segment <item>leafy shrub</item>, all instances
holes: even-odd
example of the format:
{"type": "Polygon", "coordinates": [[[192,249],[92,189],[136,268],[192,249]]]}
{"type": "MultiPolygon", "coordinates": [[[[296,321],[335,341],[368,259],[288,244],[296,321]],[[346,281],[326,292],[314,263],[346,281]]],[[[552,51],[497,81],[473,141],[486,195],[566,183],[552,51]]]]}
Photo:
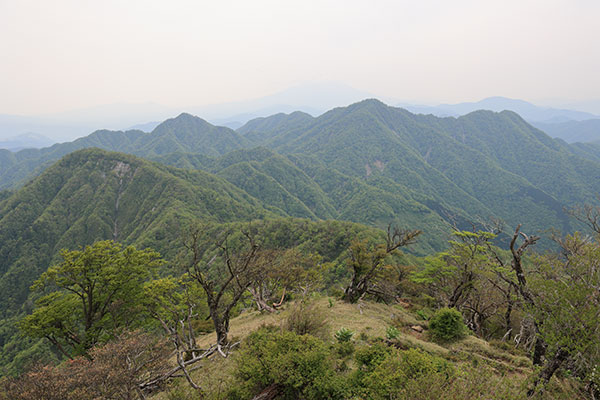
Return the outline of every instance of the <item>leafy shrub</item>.
{"type": "Polygon", "coordinates": [[[337,331],[334,335],[337,340],[339,343],[348,342],[353,338],[354,332],[351,330],[343,327],[337,331]]]}
{"type": "Polygon", "coordinates": [[[451,342],[463,338],[466,334],[466,327],[463,321],[462,313],[455,309],[444,308],[437,311],[431,319],[429,326],[430,333],[434,340],[441,342],[451,342]]]}
{"type": "Polygon", "coordinates": [[[288,399],[306,398],[311,399],[342,399],[347,398],[346,382],[343,377],[336,374],[331,361],[331,355],[325,343],[310,335],[300,335],[290,332],[263,328],[249,335],[243,344],[242,350],[236,360],[236,378],[240,381],[239,386],[233,388],[228,398],[251,398],[267,388],[276,388],[279,394],[277,398],[288,399]]]}
{"type": "MultiPolygon", "coordinates": [[[[527,398],[527,380],[517,378],[513,375],[499,376],[496,371],[487,366],[481,365],[476,368],[464,365],[452,372],[450,379],[443,373],[429,374],[407,381],[403,389],[392,397],[397,400],[423,400],[438,399],[471,400],[475,399],[496,400],[523,399],[527,398]]],[[[543,397],[533,397],[534,399],[561,400],[580,398],[580,394],[571,389],[549,387],[543,397]]]]}
{"type": "Polygon", "coordinates": [[[314,303],[310,304],[303,301],[293,306],[288,317],[284,323],[284,328],[299,335],[311,334],[311,335],[319,337],[326,337],[328,328],[327,325],[327,321],[324,313],[316,307],[314,303]]]}
{"type": "Polygon", "coordinates": [[[370,372],[375,368],[392,353],[392,348],[387,346],[382,343],[377,343],[371,346],[361,348],[356,352],[355,359],[361,371],[370,372]]]}
{"type": "Polygon", "coordinates": [[[391,326],[386,329],[386,336],[388,340],[394,340],[398,338],[400,334],[400,332],[396,327],[392,326],[391,326]]]}
{"type": "Polygon", "coordinates": [[[433,378],[438,381],[443,381],[449,378],[452,370],[449,363],[445,360],[418,349],[410,349],[405,351],[394,352],[380,363],[363,381],[366,385],[368,398],[375,399],[383,399],[398,398],[401,394],[406,393],[406,389],[409,384],[414,381],[422,381],[433,378]]]}
{"type": "Polygon", "coordinates": [[[418,319],[423,320],[425,321],[430,319],[431,317],[431,311],[427,309],[421,309],[416,311],[416,316],[417,314],[418,319]]]}
{"type": "Polygon", "coordinates": [[[353,343],[349,341],[344,341],[346,342],[341,342],[337,343],[336,348],[337,353],[342,357],[346,357],[351,355],[354,352],[355,348],[354,343],[353,343]]]}

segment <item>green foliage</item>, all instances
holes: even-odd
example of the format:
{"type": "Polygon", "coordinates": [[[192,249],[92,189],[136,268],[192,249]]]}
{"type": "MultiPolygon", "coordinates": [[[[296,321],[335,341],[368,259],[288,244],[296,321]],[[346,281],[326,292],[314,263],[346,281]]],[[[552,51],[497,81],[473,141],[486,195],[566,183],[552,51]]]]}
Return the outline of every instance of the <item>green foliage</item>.
{"type": "Polygon", "coordinates": [[[376,343],[371,346],[364,347],[358,350],[355,355],[355,359],[359,367],[360,371],[370,373],[392,353],[393,349],[387,346],[382,343],[376,343]]]}
{"type": "Polygon", "coordinates": [[[334,336],[339,343],[348,342],[350,342],[352,338],[354,335],[354,331],[351,330],[344,327],[343,327],[339,329],[339,330],[335,332],[334,336]]]}
{"type": "Polygon", "coordinates": [[[251,398],[269,386],[276,386],[280,394],[278,398],[287,399],[305,398],[310,399],[347,399],[347,388],[343,378],[336,375],[329,357],[328,347],[320,340],[310,335],[298,335],[292,332],[280,332],[273,329],[262,329],[251,334],[244,342],[242,352],[236,359],[236,376],[240,381],[239,386],[233,389],[229,398],[251,398]]]}
{"type": "Polygon", "coordinates": [[[430,319],[432,314],[430,310],[428,309],[421,309],[416,311],[416,314],[419,319],[426,321],[430,319]]]}
{"type": "Polygon", "coordinates": [[[597,291],[600,286],[600,277],[598,271],[600,256],[600,244],[597,240],[593,241],[578,234],[563,239],[562,243],[566,256],[549,255],[535,259],[535,269],[530,275],[529,283],[535,295],[535,304],[527,308],[536,320],[540,335],[548,346],[548,352],[551,356],[560,350],[570,355],[577,355],[573,368],[579,377],[586,379],[600,364],[600,344],[597,331],[600,324],[600,298],[597,291]]]}
{"type": "Polygon", "coordinates": [[[345,358],[353,354],[355,350],[355,346],[353,342],[349,340],[347,341],[338,341],[338,342],[335,346],[335,347],[337,354],[343,358],[345,358]]]}
{"type": "Polygon", "coordinates": [[[458,340],[464,337],[467,329],[464,323],[462,314],[456,309],[443,308],[439,310],[434,314],[429,323],[429,331],[433,339],[440,342],[450,342],[458,340]]]}
{"type": "Polygon", "coordinates": [[[173,327],[181,329],[180,322],[186,320],[190,305],[194,313],[195,318],[189,322],[193,324],[193,329],[200,333],[204,333],[213,331],[214,327],[211,321],[207,319],[209,313],[205,295],[202,289],[198,287],[197,281],[192,280],[186,273],[179,278],[167,277],[146,282],[143,288],[143,297],[141,303],[144,310],[154,319],[173,327]]]}
{"type": "MultiPolygon", "coordinates": [[[[454,231],[453,236],[457,239],[449,241],[450,247],[447,251],[441,252],[434,256],[425,257],[425,268],[412,273],[412,278],[416,283],[431,285],[438,292],[438,296],[448,291],[452,292],[454,287],[448,287],[448,282],[455,278],[459,283],[467,280],[459,275],[467,275],[481,272],[491,268],[491,260],[487,253],[488,248],[487,243],[496,238],[496,235],[485,231],[472,232],[468,231],[454,231]]],[[[451,294],[446,294],[444,300],[450,299],[451,294]]]]}
{"type": "Polygon", "coordinates": [[[423,384],[433,379],[442,381],[437,384],[444,385],[443,380],[447,380],[452,373],[452,369],[448,362],[441,358],[433,356],[421,350],[414,349],[410,349],[405,351],[395,352],[386,358],[374,368],[372,372],[363,378],[362,382],[365,384],[365,391],[370,399],[384,399],[408,397],[411,394],[407,390],[410,384],[416,381],[423,384]]]}
{"type": "Polygon", "coordinates": [[[398,338],[400,334],[400,332],[397,328],[393,326],[389,326],[386,330],[386,338],[389,340],[394,340],[398,338]]]}
{"type": "Polygon", "coordinates": [[[139,326],[142,321],[140,306],[144,298],[143,285],[157,267],[163,264],[159,254],[149,249],[139,251],[132,246],[123,248],[120,244],[110,241],[100,241],[81,250],[61,251],[62,262],[48,269],[33,285],[33,289],[39,291],[46,290],[51,292],[38,300],[32,314],[24,318],[19,324],[20,329],[31,337],[46,338],[70,356],[83,354],[98,342],[104,342],[116,336],[123,328],[139,326]]]}

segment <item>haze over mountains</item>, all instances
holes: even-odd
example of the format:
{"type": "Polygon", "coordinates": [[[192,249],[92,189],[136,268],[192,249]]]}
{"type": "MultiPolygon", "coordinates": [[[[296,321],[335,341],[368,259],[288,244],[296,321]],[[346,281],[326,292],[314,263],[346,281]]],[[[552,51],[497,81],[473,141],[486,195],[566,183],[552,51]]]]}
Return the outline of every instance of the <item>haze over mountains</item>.
{"type": "Polygon", "coordinates": [[[255,119],[236,130],[215,126],[200,118],[185,113],[165,121],[148,133],[139,130],[121,131],[97,131],[87,137],[41,149],[15,152],[0,150],[0,189],[17,188],[64,156],[74,151],[92,147],[123,152],[185,169],[201,169],[223,178],[276,214],[315,219],[341,219],[382,227],[394,219],[429,232],[422,248],[439,248],[452,224],[495,217],[512,224],[523,223],[537,231],[552,227],[571,232],[574,226],[564,213],[563,207],[592,201],[600,190],[600,154],[595,146],[576,146],[552,139],[512,112],[477,111],[458,118],[413,114],[403,109],[390,107],[377,100],[365,100],[346,107],[332,109],[318,117],[299,112],[255,119]]]}
{"type": "MultiPolygon", "coordinates": [[[[18,145],[14,145],[12,138],[25,134],[34,134],[47,137],[54,143],[68,141],[88,134],[98,129],[137,129],[150,132],[162,121],[181,112],[182,108],[170,107],[150,102],[138,104],[116,104],[93,107],[48,115],[32,116],[0,115],[0,148],[11,149],[18,149],[26,147],[41,148],[47,144],[39,141],[20,141],[18,145]]],[[[374,96],[367,92],[355,89],[347,85],[330,82],[317,82],[293,87],[271,95],[250,100],[211,105],[183,107],[183,109],[192,114],[201,116],[216,125],[237,129],[252,119],[280,113],[291,113],[295,111],[301,111],[317,116],[337,106],[350,104],[374,96]]],[[[414,113],[431,114],[438,116],[461,116],[480,109],[495,111],[511,110],[517,113],[530,123],[554,137],[560,138],[568,142],[600,140],[599,123],[591,121],[600,118],[596,114],[576,110],[541,107],[525,101],[499,97],[490,97],[477,102],[428,106],[399,102],[393,99],[384,99],[390,104],[396,104],[414,113]]]]}
{"type": "Polygon", "coordinates": [[[400,105],[412,112],[442,116],[458,116],[479,110],[487,110],[499,112],[505,110],[513,111],[517,113],[526,120],[531,122],[558,123],[568,121],[580,121],[590,119],[598,118],[598,116],[591,113],[566,109],[561,109],[546,107],[541,107],[525,101],[503,97],[489,97],[479,101],[454,104],[443,104],[436,106],[430,106],[400,105]]]}

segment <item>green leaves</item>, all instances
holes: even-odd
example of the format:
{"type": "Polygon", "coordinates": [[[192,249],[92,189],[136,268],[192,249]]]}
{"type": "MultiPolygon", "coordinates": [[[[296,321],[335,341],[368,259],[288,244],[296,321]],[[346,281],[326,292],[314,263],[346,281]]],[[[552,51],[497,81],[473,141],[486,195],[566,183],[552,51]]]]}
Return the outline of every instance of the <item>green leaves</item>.
{"type": "Polygon", "coordinates": [[[139,325],[143,320],[140,307],[144,297],[143,285],[157,267],[163,264],[158,253],[150,249],[138,250],[131,246],[123,248],[120,244],[110,241],[100,241],[81,250],[61,251],[62,262],[48,269],[33,285],[31,289],[52,291],[37,301],[33,313],[23,319],[19,325],[26,334],[35,337],[46,337],[70,355],[84,353],[96,343],[113,337],[125,327],[132,328],[139,325]]]}
{"type": "Polygon", "coordinates": [[[325,343],[310,335],[300,335],[290,332],[280,332],[273,329],[264,328],[249,335],[244,343],[242,352],[236,360],[237,367],[235,374],[242,383],[236,394],[241,398],[250,398],[268,386],[275,385],[279,387],[281,392],[281,398],[286,399],[308,398],[313,399],[341,399],[348,398],[347,386],[342,378],[335,374],[330,358],[330,353],[325,343]]]}
{"type": "Polygon", "coordinates": [[[462,314],[456,309],[443,308],[438,310],[431,319],[429,324],[430,332],[434,340],[441,342],[451,342],[462,338],[466,335],[467,329],[464,323],[462,314]]]}
{"type": "Polygon", "coordinates": [[[600,292],[600,244],[596,241],[592,241],[580,235],[568,236],[563,242],[566,258],[551,256],[539,257],[535,262],[535,270],[529,276],[529,282],[534,293],[535,306],[529,308],[539,326],[540,334],[548,344],[551,352],[561,347],[572,354],[578,353],[591,360],[594,364],[600,362],[600,292]]]}

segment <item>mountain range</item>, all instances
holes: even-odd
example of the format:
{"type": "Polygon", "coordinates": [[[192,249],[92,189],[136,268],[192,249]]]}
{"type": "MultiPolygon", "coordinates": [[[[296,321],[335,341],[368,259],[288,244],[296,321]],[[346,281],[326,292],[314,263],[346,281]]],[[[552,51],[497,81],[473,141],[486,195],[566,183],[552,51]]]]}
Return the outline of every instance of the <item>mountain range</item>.
{"type": "Polygon", "coordinates": [[[495,97],[489,97],[476,102],[466,102],[454,104],[442,104],[435,106],[422,106],[407,104],[398,104],[412,112],[426,114],[431,114],[439,116],[461,116],[477,110],[487,110],[499,112],[506,110],[512,111],[517,113],[523,118],[529,122],[542,122],[548,124],[559,123],[569,121],[580,121],[598,118],[598,115],[586,112],[568,109],[559,109],[555,108],[538,106],[526,101],[497,96],[495,97]]]}
{"type": "Polygon", "coordinates": [[[37,150],[30,149],[17,152],[0,151],[0,188],[13,190],[65,155],[77,150],[93,147],[127,153],[184,169],[200,169],[224,179],[264,205],[278,210],[279,215],[320,219],[343,219],[381,227],[394,220],[427,230],[430,234],[423,244],[424,248],[438,248],[452,223],[497,217],[512,225],[524,223],[536,231],[552,227],[572,232],[574,224],[563,211],[564,207],[594,200],[600,189],[596,176],[600,176],[598,148],[592,145],[571,145],[551,138],[512,112],[477,111],[458,118],[413,114],[401,108],[390,107],[376,100],[366,100],[347,107],[333,109],[316,118],[302,111],[255,119],[236,130],[215,126],[202,119],[185,113],[163,122],[149,133],[138,130],[122,131],[97,131],[87,137],[37,150]]]}
{"type": "MultiPolygon", "coordinates": [[[[101,239],[113,239],[142,247],[150,246],[161,252],[167,260],[174,260],[186,225],[195,220],[223,224],[283,218],[281,225],[313,222],[323,237],[339,238],[343,231],[386,227],[389,223],[425,232],[410,251],[417,256],[443,250],[453,228],[470,229],[499,219],[510,229],[521,223],[525,232],[545,235],[551,227],[567,233],[583,227],[567,215],[565,208],[594,202],[600,190],[600,143],[568,143],[548,136],[513,112],[476,111],[460,117],[441,117],[414,113],[371,99],[330,110],[317,117],[301,111],[253,119],[236,130],[217,126],[188,113],[163,121],[150,132],[139,130],[118,131],[100,130],[77,140],[44,148],[16,151],[0,150],[0,246],[0,318],[10,327],[14,318],[30,308],[33,300],[28,289],[32,282],[56,260],[61,248],[73,249],[101,239]]],[[[3,366],[11,363],[18,350],[12,341],[13,330],[0,331],[0,356],[3,366]]],[[[541,248],[552,245],[546,239],[541,248]]]]}
{"type": "MultiPolygon", "coordinates": [[[[51,138],[52,142],[70,141],[100,127],[107,129],[119,129],[151,131],[163,120],[183,109],[149,102],[146,103],[125,103],[96,106],[52,114],[31,116],[13,115],[0,115],[0,141],[26,133],[32,132],[51,138]]],[[[368,97],[374,97],[370,93],[336,82],[315,82],[301,84],[276,93],[253,99],[235,102],[183,107],[191,114],[201,115],[213,124],[238,129],[250,120],[279,113],[289,113],[300,111],[316,116],[336,106],[354,103],[368,97]]],[[[590,130],[587,126],[580,126],[575,122],[599,118],[597,114],[577,110],[581,109],[598,110],[598,104],[591,102],[572,105],[573,109],[563,109],[537,106],[526,101],[501,97],[490,97],[480,101],[454,104],[441,104],[434,106],[427,106],[387,99],[388,103],[398,105],[414,113],[431,114],[438,116],[461,116],[477,110],[503,111],[507,110],[516,112],[533,125],[547,132],[550,136],[559,137],[570,143],[580,140],[582,133],[590,130]],[[563,127],[553,129],[555,124],[569,122],[573,122],[567,129],[563,127]]],[[[31,142],[26,147],[43,148],[43,144],[31,142]]],[[[599,138],[600,133],[595,129],[595,141],[599,138]]],[[[0,148],[10,148],[0,142],[0,148]]]]}

